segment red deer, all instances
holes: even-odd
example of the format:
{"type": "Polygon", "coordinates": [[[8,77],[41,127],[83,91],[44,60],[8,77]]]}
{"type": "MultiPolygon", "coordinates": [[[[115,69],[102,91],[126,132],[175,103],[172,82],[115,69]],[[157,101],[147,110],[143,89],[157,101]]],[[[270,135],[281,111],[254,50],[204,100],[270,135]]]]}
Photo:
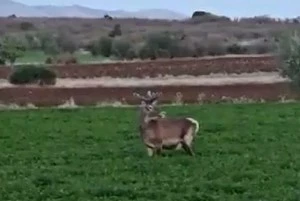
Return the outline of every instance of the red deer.
{"type": "Polygon", "coordinates": [[[147,98],[136,93],[132,94],[141,99],[140,111],[139,122],[139,131],[143,142],[147,148],[148,155],[153,157],[154,153],[159,154],[162,152],[162,149],[178,149],[182,147],[187,153],[193,156],[194,152],[191,147],[194,138],[199,130],[199,125],[198,121],[192,118],[181,117],[177,118],[171,117],[167,117],[157,110],[158,94],[154,93],[150,96],[148,91],[148,98],[147,98]]]}

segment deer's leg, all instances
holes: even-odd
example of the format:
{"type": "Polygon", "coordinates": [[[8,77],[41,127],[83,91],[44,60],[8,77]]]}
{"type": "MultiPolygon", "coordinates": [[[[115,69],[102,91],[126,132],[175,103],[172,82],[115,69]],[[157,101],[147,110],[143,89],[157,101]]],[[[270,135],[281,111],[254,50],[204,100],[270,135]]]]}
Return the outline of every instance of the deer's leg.
{"type": "Polygon", "coordinates": [[[183,141],[181,144],[182,144],[182,147],[186,152],[192,156],[194,156],[195,155],[193,151],[190,146],[186,144],[187,143],[183,141]]]}
{"type": "Polygon", "coordinates": [[[154,149],[149,147],[147,147],[147,152],[149,157],[152,157],[154,154],[154,149]]]}
{"type": "Polygon", "coordinates": [[[194,132],[193,128],[189,128],[191,129],[188,129],[187,133],[184,135],[183,139],[186,144],[190,147],[191,147],[192,142],[194,138],[193,133],[194,132]]]}
{"type": "Polygon", "coordinates": [[[176,148],[174,149],[179,150],[182,148],[182,144],[180,142],[177,146],[176,144],[176,148]]]}
{"type": "Polygon", "coordinates": [[[157,145],[156,150],[156,152],[159,156],[162,152],[162,145],[160,144],[161,145],[157,145]]]}
{"type": "Polygon", "coordinates": [[[191,155],[193,155],[191,156],[195,155],[191,148],[191,144],[193,140],[193,129],[191,128],[189,129],[188,129],[187,133],[184,135],[183,140],[181,144],[182,144],[183,149],[191,155]]]}
{"type": "Polygon", "coordinates": [[[156,148],[154,144],[153,144],[147,140],[144,140],[144,143],[146,147],[147,151],[149,157],[152,157],[154,155],[155,149],[156,148]]]}

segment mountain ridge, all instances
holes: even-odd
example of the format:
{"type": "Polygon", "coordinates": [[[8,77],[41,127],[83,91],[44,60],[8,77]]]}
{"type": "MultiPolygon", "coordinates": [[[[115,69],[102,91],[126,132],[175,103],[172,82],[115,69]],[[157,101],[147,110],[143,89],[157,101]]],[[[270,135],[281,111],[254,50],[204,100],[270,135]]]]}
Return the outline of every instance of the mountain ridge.
{"type": "Polygon", "coordinates": [[[184,14],[166,9],[144,9],[136,11],[116,10],[112,10],[96,9],[83,6],[75,4],[68,6],[56,6],[50,5],[32,6],[17,2],[13,0],[0,0],[0,17],[6,17],[14,14],[18,17],[69,17],[92,18],[102,18],[106,14],[107,14],[113,17],[122,18],[137,18],[160,19],[179,20],[184,19],[189,17],[184,14]]]}

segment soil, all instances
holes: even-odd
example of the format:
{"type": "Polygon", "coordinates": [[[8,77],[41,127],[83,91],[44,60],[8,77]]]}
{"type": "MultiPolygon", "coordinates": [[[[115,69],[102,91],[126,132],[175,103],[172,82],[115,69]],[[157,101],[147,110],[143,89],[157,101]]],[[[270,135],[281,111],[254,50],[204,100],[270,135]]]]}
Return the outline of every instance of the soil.
{"type": "Polygon", "coordinates": [[[281,100],[283,96],[288,99],[296,99],[296,94],[291,91],[288,83],[270,83],[266,84],[262,83],[250,84],[222,85],[200,86],[156,86],[122,87],[95,87],[75,88],[55,87],[57,88],[45,87],[20,87],[0,88],[1,104],[9,104],[26,105],[30,103],[39,106],[55,106],[63,104],[72,98],[77,105],[95,105],[99,103],[107,102],[112,103],[117,101],[126,104],[137,104],[140,102],[131,94],[134,92],[145,94],[149,90],[159,92],[163,92],[159,102],[166,103],[171,103],[175,102],[186,103],[212,102],[219,101],[224,101],[224,99],[246,99],[258,101],[262,100],[267,101],[276,101],[281,100]]]}
{"type": "MultiPolygon", "coordinates": [[[[151,61],[124,62],[114,63],[92,64],[61,65],[59,66],[50,66],[50,68],[54,70],[59,78],[89,78],[102,77],[125,78],[136,77],[141,78],[150,77],[171,76],[192,75],[190,76],[208,75],[212,73],[223,73],[230,74],[235,73],[239,74],[243,73],[264,72],[272,72],[277,71],[277,63],[275,57],[267,55],[253,55],[251,56],[230,56],[216,57],[180,59],[174,59],[151,61]]],[[[8,77],[11,72],[11,68],[5,67],[0,67],[0,78],[5,79],[8,77]]]]}

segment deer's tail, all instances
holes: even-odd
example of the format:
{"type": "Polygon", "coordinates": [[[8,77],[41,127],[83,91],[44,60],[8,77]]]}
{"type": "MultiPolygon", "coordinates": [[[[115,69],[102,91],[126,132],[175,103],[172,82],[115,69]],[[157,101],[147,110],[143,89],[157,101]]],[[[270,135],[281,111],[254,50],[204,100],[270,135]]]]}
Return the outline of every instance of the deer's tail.
{"type": "Polygon", "coordinates": [[[200,128],[199,124],[200,123],[196,120],[192,118],[186,118],[187,120],[191,122],[191,123],[195,125],[195,135],[199,130],[199,126],[200,128]]]}

